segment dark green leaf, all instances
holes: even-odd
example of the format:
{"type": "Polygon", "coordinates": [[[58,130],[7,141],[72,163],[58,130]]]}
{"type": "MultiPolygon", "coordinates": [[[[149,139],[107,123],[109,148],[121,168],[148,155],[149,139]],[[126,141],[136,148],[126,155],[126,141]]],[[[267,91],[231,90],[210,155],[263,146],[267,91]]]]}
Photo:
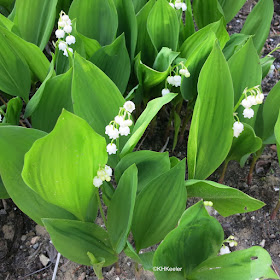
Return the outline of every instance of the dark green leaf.
{"type": "Polygon", "coordinates": [[[219,2],[223,10],[224,16],[227,23],[230,22],[242,7],[245,4],[246,0],[219,0],[219,2]]]}
{"type": "Polygon", "coordinates": [[[17,97],[10,100],[9,101],[7,105],[7,108],[5,118],[5,122],[10,124],[13,125],[18,125],[20,117],[23,104],[21,98],[17,97]]]}
{"type": "Polygon", "coordinates": [[[8,194],[6,189],[0,176],[0,199],[5,199],[10,198],[9,194],[8,194]]]}
{"type": "Polygon", "coordinates": [[[260,59],[260,61],[262,69],[262,79],[264,79],[266,77],[270,70],[271,66],[275,60],[275,57],[268,55],[260,59]]]}

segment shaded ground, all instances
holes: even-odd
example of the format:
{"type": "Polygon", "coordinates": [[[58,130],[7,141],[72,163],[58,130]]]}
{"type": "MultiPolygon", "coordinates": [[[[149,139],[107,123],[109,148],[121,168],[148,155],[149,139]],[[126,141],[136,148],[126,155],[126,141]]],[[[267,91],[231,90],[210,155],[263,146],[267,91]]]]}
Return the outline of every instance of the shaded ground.
{"type": "MultiPolygon", "coordinates": [[[[248,248],[254,245],[262,245],[271,255],[276,268],[280,270],[280,212],[275,220],[271,221],[269,217],[278,200],[278,191],[280,184],[280,171],[275,146],[268,146],[259,161],[254,173],[252,186],[248,186],[245,179],[249,170],[250,158],[242,170],[236,162],[230,162],[225,179],[225,184],[239,189],[251,196],[265,202],[266,206],[259,210],[252,213],[237,215],[226,218],[216,215],[216,217],[221,223],[225,231],[226,236],[233,235],[238,238],[238,245],[237,250],[248,248]]],[[[26,280],[40,279],[51,280],[57,253],[51,242],[48,234],[43,227],[38,226],[19,210],[15,206],[10,199],[0,203],[0,280],[28,279],[26,280]]],[[[166,146],[164,134],[167,121],[164,115],[158,121],[161,125],[147,131],[144,136],[145,140],[140,148],[158,151],[163,148],[179,158],[184,158],[186,154],[186,143],[178,145],[174,152],[172,152],[172,137],[166,146]]],[[[88,279],[93,280],[97,279],[91,267],[80,266],[62,257],[60,261],[57,279],[76,280],[88,279]]],[[[104,269],[105,279],[134,279],[134,264],[123,254],[120,260],[121,275],[117,275],[114,266],[104,269]]],[[[280,28],[279,3],[275,1],[275,12],[272,24],[270,36],[265,46],[264,54],[269,53],[280,42],[279,35],[280,28]]],[[[255,1],[248,1],[241,11],[229,25],[229,32],[239,32],[248,13],[255,1]]],[[[277,69],[272,77],[264,80],[263,89],[266,94],[278,80],[279,74],[277,69]]],[[[280,56],[278,51],[273,54],[277,58],[275,63],[276,69],[280,68],[280,56]]],[[[154,279],[152,273],[146,271],[140,279],[154,279]]],[[[210,178],[214,181],[218,181],[220,169],[210,178]]]]}

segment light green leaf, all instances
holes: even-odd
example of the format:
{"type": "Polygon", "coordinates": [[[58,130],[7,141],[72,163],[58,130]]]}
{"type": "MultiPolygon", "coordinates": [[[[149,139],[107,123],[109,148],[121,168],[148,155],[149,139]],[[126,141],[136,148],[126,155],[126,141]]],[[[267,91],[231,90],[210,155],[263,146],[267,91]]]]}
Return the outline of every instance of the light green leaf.
{"type": "Polygon", "coordinates": [[[71,97],[72,67],[69,71],[64,74],[49,79],[46,83],[42,93],[41,98],[36,108],[32,114],[32,123],[33,127],[44,131],[49,132],[53,129],[63,109],[73,112],[73,106],[71,97]]]}
{"type": "Polygon", "coordinates": [[[273,16],[274,9],[274,5],[273,0],[259,0],[259,1],[250,14],[249,14],[241,31],[241,33],[249,35],[254,35],[253,38],[254,44],[256,48],[258,53],[260,53],[269,34],[271,21],[273,16]]]}
{"type": "Polygon", "coordinates": [[[175,10],[170,6],[166,0],[158,0],[152,8],[147,20],[147,30],[153,44],[158,52],[164,47],[170,48],[176,52],[179,38],[179,21],[175,10]]]}
{"type": "Polygon", "coordinates": [[[157,51],[152,42],[147,30],[147,20],[151,10],[156,2],[156,0],[149,0],[137,15],[136,17],[137,21],[138,31],[138,35],[136,47],[136,53],[137,55],[140,51],[142,60],[146,65],[151,66],[157,54],[157,51]]]}
{"type": "Polygon", "coordinates": [[[53,131],[45,137],[35,142],[30,150],[25,157],[25,162],[22,174],[24,182],[48,202],[56,205],[70,212],[80,219],[84,221],[87,215],[87,210],[92,197],[96,194],[97,189],[93,185],[92,180],[96,175],[99,168],[107,162],[106,144],[104,138],[99,135],[82,119],[64,110],[63,111],[53,131]]]}
{"type": "MultiPolygon", "coordinates": [[[[197,205],[194,205],[183,214],[188,218],[188,222],[180,223],[178,227],[172,231],[165,237],[164,241],[160,244],[155,253],[153,263],[154,266],[164,266],[181,268],[181,271],[161,271],[155,272],[155,275],[158,280],[165,280],[174,279],[178,280],[189,279],[186,275],[190,274],[196,267],[198,265],[212,256],[215,256],[218,252],[223,242],[224,237],[222,228],[218,221],[203,212],[204,211],[197,212],[197,205]]],[[[202,204],[198,204],[199,207],[202,204]]]]}
{"type": "Polygon", "coordinates": [[[71,5],[69,12],[69,15],[71,19],[77,18],[77,30],[83,35],[96,40],[103,46],[106,45],[111,44],[115,38],[118,26],[118,17],[116,8],[113,0],[74,0],[71,5]]]}
{"type": "Polygon", "coordinates": [[[206,0],[208,1],[200,0],[194,0],[193,3],[193,10],[195,21],[198,27],[202,28],[208,25],[209,24],[219,20],[223,17],[223,12],[219,4],[218,0],[206,0]]]}
{"type": "Polygon", "coordinates": [[[229,69],[226,61],[218,45],[216,45],[208,58],[201,71],[198,83],[198,97],[195,106],[190,131],[188,145],[188,170],[190,179],[205,179],[216,170],[225,159],[230,149],[233,135],[232,127],[233,117],[233,87],[229,69]]]}
{"type": "Polygon", "coordinates": [[[206,201],[213,201],[213,206],[221,215],[225,217],[239,213],[245,213],[257,210],[261,208],[265,205],[264,203],[251,197],[236,189],[220,184],[211,181],[193,180],[188,180],[185,184],[187,188],[188,196],[191,197],[198,197],[202,198],[206,201]]]}
{"type": "Polygon", "coordinates": [[[108,232],[112,245],[114,249],[118,254],[122,251],[125,246],[130,229],[132,221],[134,208],[137,189],[137,168],[135,164],[133,164],[125,171],[121,177],[110,203],[107,214],[107,226],[108,232]]]}
{"type": "Polygon", "coordinates": [[[117,34],[118,36],[124,33],[125,35],[126,46],[129,54],[130,56],[131,61],[133,61],[136,47],[137,37],[137,22],[136,15],[132,1],[122,0],[114,0],[116,7],[118,15],[118,27],[117,34]]]}
{"type": "Polygon", "coordinates": [[[16,1],[15,8],[15,17],[13,21],[18,28],[23,39],[36,45],[42,50],[44,49],[49,39],[54,26],[54,22],[56,17],[56,10],[57,0],[35,0],[37,1],[29,0],[23,1],[16,1]]]}
{"type": "Polygon", "coordinates": [[[11,47],[23,61],[24,58],[26,62],[30,69],[37,78],[42,82],[43,82],[47,75],[50,63],[41,50],[36,45],[27,42],[8,30],[1,26],[0,27],[0,37],[4,36],[11,47]]]}
{"type": "Polygon", "coordinates": [[[262,140],[258,137],[256,136],[254,131],[252,127],[245,123],[244,126],[244,130],[236,139],[234,136],[232,144],[231,149],[226,159],[227,162],[231,160],[234,160],[240,162],[243,156],[247,154],[249,154],[257,152],[262,146],[262,140]]]}
{"type": "Polygon", "coordinates": [[[24,59],[21,58],[15,50],[11,47],[11,43],[7,40],[5,35],[0,31],[0,40],[1,44],[0,53],[0,89],[6,93],[13,96],[19,96],[23,98],[27,102],[28,100],[31,83],[30,71],[24,59]]]}
{"type": "Polygon", "coordinates": [[[136,250],[138,253],[140,249],[149,247],[161,241],[170,230],[174,228],[185,208],[187,196],[186,190],[184,186],[185,170],[185,160],[183,160],[170,170],[156,178],[149,183],[145,187],[136,198],[136,201],[132,226],[132,231],[136,246],[136,250]]]}
{"type": "Polygon", "coordinates": [[[73,215],[61,208],[47,202],[25,184],[21,176],[24,160],[24,155],[31,147],[36,140],[46,135],[46,133],[41,131],[21,127],[9,126],[0,127],[0,173],[6,189],[13,201],[21,210],[38,224],[42,225],[41,218],[59,218],[76,219],[73,215]]]}
{"type": "Polygon", "coordinates": [[[89,60],[105,73],[118,87],[121,93],[124,94],[127,87],[131,69],[129,56],[125,44],[125,38],[123,33],[110,45],[103,47],[96,51],[93,55],[89,60]]]}
{"type": "Polygon", "coordinates": [[[143,7],[148,1],[149,0],[132,0],[133,6],[134,4],[135,13],[137,14],[143,7]]]}
{"type": "Polygon", "coordinates": [[[253,280],[261,278],[267,279],[268,278],[279,279],[276,275],[271,268],[271,259],[267,251],[260,247],[252,247],[252,248],[244,250],[237,251],[227,254],[213,258],[207,260],[198,266],[191,274],[187,276],[187,279],[194,280],[213,280],[218,279],[237,280],[235,279],[244,280],[253,280]]]}
{"type": "Polygon", "coordinates": [[[122,157],[131,152],[141,138],[147,127],[151,121],[162,107],[166,104],[168,103],[177,96],[177,94],[169,93],[169,94],[159,98],[154,99],[148,103],[147,107],[144,111],[140,116],[136,122],[133,130],[131,134],[131,136],[124,146],[121,152],[120,156],[122,157]]]}
{"type": "Polygon", "coordinates": [[[87,254],[90,260],[92,266],[95,273],[98,278],[98,279],[102,279],[103,278],[102,269],[103,265],[104,267],[105,259],[103,258],[96,258],[92,253],[88,252],[87,254]]]}
{"type": "Polygon", "coordinates": [[[119,181],[122,175],[128,167],[132,165],[132,164],[136,164],[138,171],[138,185],[137,187],[139,192],[151,181],[155,178],[166,172],[170,169],[170,162],[169,158],[168,153],[160,153],[146,150],[144,151],[139,151],[130,153],[123,157],[120,161],[116,167],[114,171],[114,175],[117,182],[119,181]]]}
{"type": "Polygon", "coordinates": [[[5,116],[5,122],[10,124],[13,125],[18,125],[20,117],[23,104],[21,98],[17,97],[10,100],[9,101],[7,105],[7,108],[5,116]]]}
{"type": "Polygon", "coordinates": [[[56,248],[62,255],[71,260],[80,264],[91,266],[91,262],[88,256],[88,252],[94,254],[95,258],[104,258],[105,260],[104,266],[108,266],[112,264],[117,261],[117,256],[111,247],[109,239],[107,232],[96,224],[62,219],[43,219],[44,224],[51,237],[52,242],[56,248]]]}
{"type": "Polygon", "coordinates": [[[88,122],[98,134],[105,136],[105,128],[114,118],[118,113],[120,107],[122,107],[125,101],[117,87],[100,69],[90,62],[84,59],[76,53],[74,61],[72,87],[72,96],[74,112],[88,122]]]}
{"type": "Polygon", "coordinates": [[[268,55],[260,59],[260,61],[262,69],[262,79],[264,79],[268,74],[270,70],[271,66],[274,62],[276,58],[272,56],[268,55]]]}
{"type": "Polygon", "coordinates": [[[219,2],[223,10],[224,16],[227,23],[230,22],[242,7],[245,4],[246,0],[219,0],[219,2]]]}

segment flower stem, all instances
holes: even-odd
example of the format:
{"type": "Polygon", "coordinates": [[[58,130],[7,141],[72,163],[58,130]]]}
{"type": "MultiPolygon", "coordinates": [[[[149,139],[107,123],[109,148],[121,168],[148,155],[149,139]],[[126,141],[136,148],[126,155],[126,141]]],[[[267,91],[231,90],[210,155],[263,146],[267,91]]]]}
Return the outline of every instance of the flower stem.
{"type": "Polygon", "coordinates": [[[223,184],[225,176],[229,161],[225,161],[224,164],[223,170],[220,178],[218,182],[218,183],[223,184]]]}
{"type": "Polygon", "coordinates": [[[107,221],[105,215],[103,211],[102,205],[99,194],[99,190],[97,193],[96,191],[98,204],[99,205],[100,213],[102,217],[103,221],[105,225],[105,227],[107,227],[106,224],[107,221]]]}

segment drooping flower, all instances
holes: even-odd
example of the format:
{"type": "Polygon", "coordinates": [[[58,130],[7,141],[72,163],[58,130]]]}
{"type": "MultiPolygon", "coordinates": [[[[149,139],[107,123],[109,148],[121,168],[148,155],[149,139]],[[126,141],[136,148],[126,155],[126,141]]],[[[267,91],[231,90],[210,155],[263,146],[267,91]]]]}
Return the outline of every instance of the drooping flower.
{"type": "Polygon", "coordinates": [[[244,129],[244,125],[240,122],[236,121],[233,125],[234,137],[238,138],[240,134],[241,134],[244,129]]]}
{"type": "Polygon", "coordinates": [[[59,49],[60,50],[65,51],[67,47],[67,46],[66,42],[62,41],[58,43],[60,44],[58,45],[59,49]]]}
{"type": "Polygon", "coordinates": [[[182,86],[181,85],[181,76],[177,75],[175,75],[174,78],[174,84],[172,84],[176,87],[182,86]]]}
{"type": "Polygon", "coordinates": [[[165,88],[163,89],[162,90],[162,96],[164,96],[168,94],[169,92],[170,94],[170,90],[166,88],[165,88]]]}
{"type": "Polygon", "coordinates": [[[116,154],[117,150],[118,150],[116,144],[112,143],[109,143],[106,148],[107,152],[109,155],[114,154],[116,154]]]}
{"type": "Polygon", "coordinates": [[[247,99],[249,98],[246,98],[242,100],[241,105],[245,108],[250,108],[251,106],[250,100],[247,99]]]}
{"type": "Polygon", "coordinates": [[[228,246],[223,245],[221,249],[220,250],[220,255],[228,254],[231,253],[231,252],[228,246]]]}
{"type": "Polygon", "coordinates": [[[132,113],[135,109],[135,104],[131,101],[126,101],[124,104],[123,108],[130,113],[132,113]]]}
{"type": "Polygon", "coordinates": [[[119,128],[119,132],[121,136],[128,136],[130,133],[130,128],[127,126],[120,126],[119,128]]]}
{"type": "Polygon", "coordinates": [[[103,181],[97,176],[95,176],[93,180],[93,185],[98,188],[103,184],[103,181]]]}
{"type": "Polygon", "coordinates": [[[259,93],[258,95],[257,93],[256,100],[257,105],[258,104],[262,104],[264,99],[264,94],[263,93],[259,93]]]}
{"type": "Polygon", "coordinates": [[[72,31],[72,26],[70,25],[64,25],[66,26],[62,29],[67,33],[70,34],[72,31]]]}
{"type": "Polygon", "coordinates": [[[186,69],[180,69],[179,73],[187,78],[190,77],[190,72],[186,69]]]}
{"type": "Polygon", "coordinates": [[[115,118],[115,122],[121,126],[126,126],[125,123],[124,117],[122,116],[117,115],[115,118]]]}
{"type": "Polygon", "coordinates": [[[70,35],[66,37],[66,42],[68,45],[75,44],[76,40],[74,36],[72,35],[70,35]]]}
{"type": "Polygon", "coordinates": [[[64,30],[60,29],[57,29],[55,32],[56,38],[60,39],[64,38],[65,34],[64,30]]]}
{"type": "Polygon", "coordinates": [[[254,110],[250,108],[245,108],[243,112],[244,119],[245,118],[251,119],[254,115],[254,110]]]}

